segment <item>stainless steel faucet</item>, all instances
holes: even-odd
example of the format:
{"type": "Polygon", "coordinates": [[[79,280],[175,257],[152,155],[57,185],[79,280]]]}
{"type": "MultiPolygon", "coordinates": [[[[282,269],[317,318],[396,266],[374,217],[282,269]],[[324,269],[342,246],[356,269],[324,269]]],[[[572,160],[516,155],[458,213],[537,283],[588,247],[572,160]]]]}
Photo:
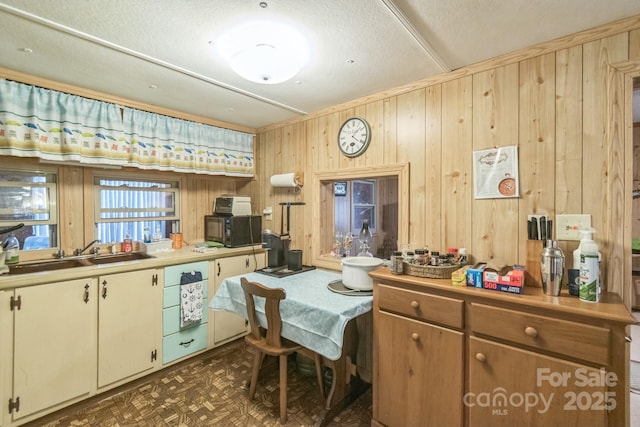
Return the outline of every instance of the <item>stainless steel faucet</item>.
{"type": "MultiPolygon", "coordinates": [[[[86,250],[92,246],[97,243],[101,243],[100,239],[96,239],[91,242],[84,247],[83,249],[79,249],[79,248],[74,251],[74,255],[77,256],[82,255],[86,250]]],[[[93,252],[95,254],[97,254],[99,249],[98,247],[94,247],[93,252]]]]}

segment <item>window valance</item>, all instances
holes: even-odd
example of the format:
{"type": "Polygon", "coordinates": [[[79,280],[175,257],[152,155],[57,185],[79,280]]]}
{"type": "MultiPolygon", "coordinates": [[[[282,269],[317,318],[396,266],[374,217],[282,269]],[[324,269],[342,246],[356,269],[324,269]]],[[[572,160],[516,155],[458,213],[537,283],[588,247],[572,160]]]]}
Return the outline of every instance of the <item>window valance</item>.
{"type": "Polygon", "coordinates": [[[144,169],[167,170],[177,172],[237,176],[253,176],[253,135],[127,108],[122,109],[116,105],[6,80],[0,80],[0,155],[27,157],[37,157],[45,160],[78,162],[84,164],[128,166],[144,169]]]}

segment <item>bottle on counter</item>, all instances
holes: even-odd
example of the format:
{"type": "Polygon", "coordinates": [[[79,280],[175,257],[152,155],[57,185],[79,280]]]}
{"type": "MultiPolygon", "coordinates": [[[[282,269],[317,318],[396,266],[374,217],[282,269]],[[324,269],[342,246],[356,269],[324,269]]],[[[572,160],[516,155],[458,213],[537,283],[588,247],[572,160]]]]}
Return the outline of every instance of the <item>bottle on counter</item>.
{"type": "Polygon", "coordinates": [[[126,253],[132,252],[133,248],[132,239],[131,239],[129,234],[127,233],[122,243],[122,251],[126,253]]]}
{"type": "Polygon", "coordinates": [[[404,259],[403,255],[401,251],[396,251],[392,254],[391,259],[391,273],[397,275],[404,274],[404,269],[403,265],[404,259]]]}
{"type": "Polygon", "coordinates": [[[461,265],[462,266],[466,265],[468,262],[467,248],[460,248],[458,252],[458,259],[457,264],[461,265]]]}
{"type": "Polygon", "coordinates": [[[155,232],[153,236],[153,241],[157,242],[163,239],[163,235],[159,226],[157,228],[156,226],[155,232]]]}
{"type": "Polygon", "coordinates": [[[151,243],[151,234],[149,228],[150,227],[144,227],[143,232],[143,239],[144,243],[151,243]]]}
{"type": "Polygon", "coordinates": [[[5,261],[6,264],[17,264],[19,261],[19,242],[15,235],[12,233],[9,238],[5,241],[4,246],[7,253],[5,261]]]}

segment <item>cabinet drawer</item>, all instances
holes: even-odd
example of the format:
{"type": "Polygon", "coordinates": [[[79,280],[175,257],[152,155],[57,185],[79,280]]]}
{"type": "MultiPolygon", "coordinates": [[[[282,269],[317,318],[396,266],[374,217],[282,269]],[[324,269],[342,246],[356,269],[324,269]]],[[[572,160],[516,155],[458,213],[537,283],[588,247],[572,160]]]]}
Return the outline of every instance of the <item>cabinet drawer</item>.
{"type": "MultiPolygon", "coordinates": [[[[163,308],[171,307],[180,304],[180,285],[175,285],[173,286],[165,287],[163,291],[163,308]]],[[[207,298],[208,288],[208,280],[203,280],[203,288],[202,290],[203,294],[203,298],[207,298]]]]}
{"type": "MultiPolygon", "coordinates": [[[[180,331],[180,305],[163,309],[163,336],[167,336],[180,331]]],[[[203,314],[202,319],[200,323],[208,323],[208,309],[206,304],[207,302],[206,297],[203,301],[203,314]]],[[[195,327],[194,325],[189,328],[195,327]]]]}
{"type": "Polygon", "coordinates": [[[507,309],[472,303],[470,307],[470,320],[471,330],[475,333],[482,334],[530,346],[604,365],[609,365],[610,329],[599,327],[537,315],[519,312],[507,309]]]}
{"type": "Polygon", "coordinates": [[[163,364],[165,364],[193,353],[206,348],[207,342],[207,325],[206,323],[199,326],[190,328],[168,336],[163,338],[163,364]]]}
{"type": "Polygon", "coordinates": [[[201,261],[199,262],[189,263],[165,267],[164,272],[164,286],[180,285],[181,274],[187,272],[198,271],[202,273],[202,279],[208,279],[208,261],[201,261]]]}
{"type": "Polygon", "coordinates": [[[457,328],[463,328],[464,322],[464,302],[461,300],[445,297],[427,294],[409,290],[395,288],[381,284],[377,286],[378,298],[379,309],[414,317],[419,319],[457,328]]]}

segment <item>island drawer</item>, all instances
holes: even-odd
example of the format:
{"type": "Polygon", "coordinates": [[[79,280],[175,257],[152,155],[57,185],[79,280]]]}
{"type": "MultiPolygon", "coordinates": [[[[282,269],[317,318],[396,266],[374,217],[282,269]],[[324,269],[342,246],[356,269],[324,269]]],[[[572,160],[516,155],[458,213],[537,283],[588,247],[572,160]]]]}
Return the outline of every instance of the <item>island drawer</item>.
{"type": "Polygon", "coordinates": [[[604,365],[609,365],[610,330],[606,328],[532,314],[471,302],[469,310],[469,323],[473,333],[485,335],[512,342],[534,347],[604,365]]]}
{"type": "Polygon", "coordinates": [[[380,310],[401,314],[422,320],[432,322],[457,328],[463,328],[464,324],[464,303],[462,300],[403,289],[396,288],[382,284],[377,286],[378,298],[378,303],[380,310]]]}
{"type": "Polygon", "coordinates": [[[206,349],[207,343],[207,323],[203,323],[198,326],[182,330],[182,331],[163,337],[163,365],[198,351],[206,349]]]}

